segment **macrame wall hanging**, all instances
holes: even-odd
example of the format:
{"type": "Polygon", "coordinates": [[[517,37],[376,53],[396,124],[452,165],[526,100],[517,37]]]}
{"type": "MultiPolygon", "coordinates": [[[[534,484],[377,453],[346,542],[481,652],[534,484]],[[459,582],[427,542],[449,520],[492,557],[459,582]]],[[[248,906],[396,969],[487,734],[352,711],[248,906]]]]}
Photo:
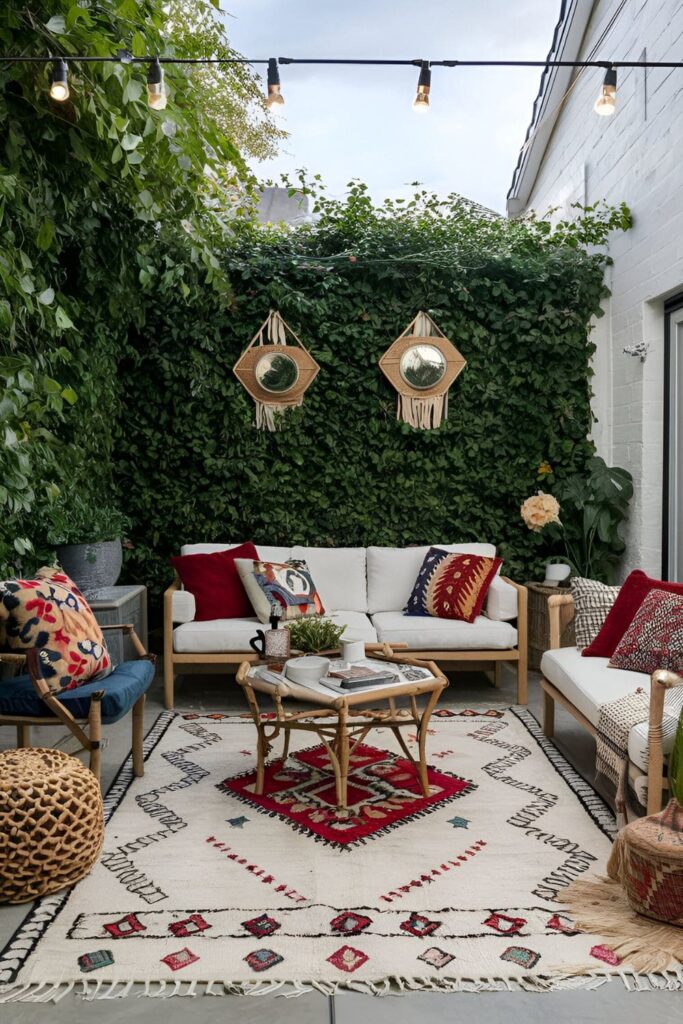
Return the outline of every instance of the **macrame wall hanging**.
{"type": "Polygon", "coordinates": [[[274,431],[281,425],[282,416],[288,408],[301,405],[305,391],[314,379],[320,368],[303,344],[277,311],[271,311],[233,368],[242,385],[256,402],[256,428],[274,431]]]}
{"type": "Polygon", "coordinates": [[[448,389],[467,363],[463,356],[426,313],[420,311],[415,318],[384,354],[379,361],[379,367],[398,393],[397,418],[417,429],[438,428],[448,415],[448,389]]]}

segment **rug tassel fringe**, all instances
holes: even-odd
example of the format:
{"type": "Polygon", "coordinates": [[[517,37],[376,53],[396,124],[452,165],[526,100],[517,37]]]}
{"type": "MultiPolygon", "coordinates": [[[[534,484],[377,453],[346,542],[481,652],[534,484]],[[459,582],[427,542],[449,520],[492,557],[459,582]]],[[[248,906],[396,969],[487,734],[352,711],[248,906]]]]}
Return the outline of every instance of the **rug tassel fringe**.
{"type": "MultiPolygon", "coordinates": [[[[165,998],[236,995],[245,996],[264,996],[276,994],[280,997],[293,998],[315,991],[329,997],[345,990],[380,997],[416,991],[478,993],[488,991],[514,991],[537,992],[593,990],[618,977],[628,991],[683,991],[683,965],[660,970],[630,969],[597,971],[579,967],[574,971],[538,976],[529,975],[516,978],[441,978],[389,976],[372,981],[351,981],[345,982],[312,980],[304,982],[273,981],[269,982],[202,982],[160,981],[141,983],[138,997],[165,998]]],[[[118,1000],[130,996],[137,982],[90,982],[84,980],[59,984],[42,983],[0,987],[0,1005],[15,1002],[56,1003],[71,993],[85,1001],[118,1000]]]]}

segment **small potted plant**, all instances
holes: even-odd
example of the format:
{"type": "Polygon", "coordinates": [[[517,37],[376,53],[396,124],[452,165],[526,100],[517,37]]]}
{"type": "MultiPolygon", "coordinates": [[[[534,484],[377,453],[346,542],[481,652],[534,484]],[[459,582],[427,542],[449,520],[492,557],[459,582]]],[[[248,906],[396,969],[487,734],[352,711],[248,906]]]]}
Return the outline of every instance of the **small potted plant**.
{"type": "Polygon", "coordinates": [[[308,654],[332,653],[338,649],[341,637],[345,630],[346,626],[338,626],[328,619],[316,616],[305,616],[285,624],[290,632],[291,650],[308,654]]]}
{"type": "Polygon", "coordinates": [[[122,562],[122,539],[130,522],[114,505],[88,500],[79,495],[63,494],[46,509],[46,540],[56,548],[58,561],[86,597],[91,597],[101,589],[115,585],[121,572],[122,562]]]}

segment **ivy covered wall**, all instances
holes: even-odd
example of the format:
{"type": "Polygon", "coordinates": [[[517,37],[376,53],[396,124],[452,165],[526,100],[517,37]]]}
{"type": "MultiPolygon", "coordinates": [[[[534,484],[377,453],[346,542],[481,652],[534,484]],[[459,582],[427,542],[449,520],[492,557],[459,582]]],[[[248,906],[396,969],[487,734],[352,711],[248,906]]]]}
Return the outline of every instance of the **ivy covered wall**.
{"type": "Polygon", "coordinates": [[[604,242],[608,229],[619,226],[624,211],[589,212],[572,225],[518,224],[496,218],[454,197],[442,203],[421,192],[410,201],[373,209],[363,186],[353,186],[345,203],[318,199],[318,223],[292,232],[245,227],[221,258],[234,294],[227,308],[212,291],[193,289],[188,299],[172,288],[149,298],[145,328],[132,332],[120,371],[126,397],[115,446],[115,473],[122,501],[133,522],[127,573],[159,590],[170,578],[168,559],[184,542],[223,541],[323,545],[400,545],[473,539],[498,543],[508,573],[521,580],[537,569],[545,551],[519,521],[519,504],[539,486],[539,465],[548,462],[558,480],[581,471],[594,450],[591,441],[589,320],[600,311],[605,256],[587,246],[604,242]],[[416,431],[396,420],[396,395],[377,367],[378,358],[420,309],[427,310],[468,361],[451,390],[449,418],[438,431],[416,431]],[[279,310],[322,367],[299,409],[288,411],[280,434],[256,431],[253,404],[231,369],[271,307],[279,310]]]}

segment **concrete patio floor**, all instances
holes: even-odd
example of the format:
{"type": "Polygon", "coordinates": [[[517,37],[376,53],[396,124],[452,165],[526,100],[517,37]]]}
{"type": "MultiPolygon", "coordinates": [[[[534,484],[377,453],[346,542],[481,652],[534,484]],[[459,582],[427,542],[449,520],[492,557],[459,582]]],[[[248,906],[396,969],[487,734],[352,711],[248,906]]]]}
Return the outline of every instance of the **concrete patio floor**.
{"type": "MultiPolygon", "coordinates": [[[[13,1024],[79,1024],[94,1020],[107,1024],[165,1019],[163,1024],[204,1024],[218,1017],[243,1024],[365,1024],[409,1024],[467,1020],[468,1024],[495,1024],[519,1020],[529,1024],[551,1020],[556,1024],[616,1020],[623,1024],[640,1024],[644,1017],[654,1024],[672,1024],[681,1020],[681,993],[666,992],[628,992],[620,981],[609,982],[594,990],[543,993],[505,992],[479,993],[417,993],[379,998],[346,992],[329,998],[314,992],[291,1000],[276,996],[207,998],[155,1000],[135,997],[134,992],[124,1000],[87,1002],[69,995],[55,1004],[15,1003],[0,1007],[0,1020],[13,1024]]],[[[185,676],[176,690],[178,710],[239,712],[245,709],[241,692],[222,676],[185,676]]],[[[515,702],[514,674],[505,668],[501,690],[494,689],[483,674],[457,673],[443,699],[443,706],[509,705],[515,702]]],[[[592,783],[594,743],[559,707],[556,718],[556,744],[585,778],[592,783]]],[[[103,783],[105,789],[129,750],[129,721],[125,720],[105,730],[109,742],[102,755],[103,783]]],[[[4,906],[0,908],[0,948],[7,941],[29,908],[4,906]]],[[[147,699],[146,726],[150,727],[163,707],[162,684],[158,675],[147,699]]],[[[48,746],[63,737],[62,728],[37,730],[33,741],[48,746]]],[[[529,695],[529,709],[540,719],[540,686],[532,673],[529,695]]],[[[0,731],[0,750],[10,746],[14,738],[10,728],[0,731]]]]}

